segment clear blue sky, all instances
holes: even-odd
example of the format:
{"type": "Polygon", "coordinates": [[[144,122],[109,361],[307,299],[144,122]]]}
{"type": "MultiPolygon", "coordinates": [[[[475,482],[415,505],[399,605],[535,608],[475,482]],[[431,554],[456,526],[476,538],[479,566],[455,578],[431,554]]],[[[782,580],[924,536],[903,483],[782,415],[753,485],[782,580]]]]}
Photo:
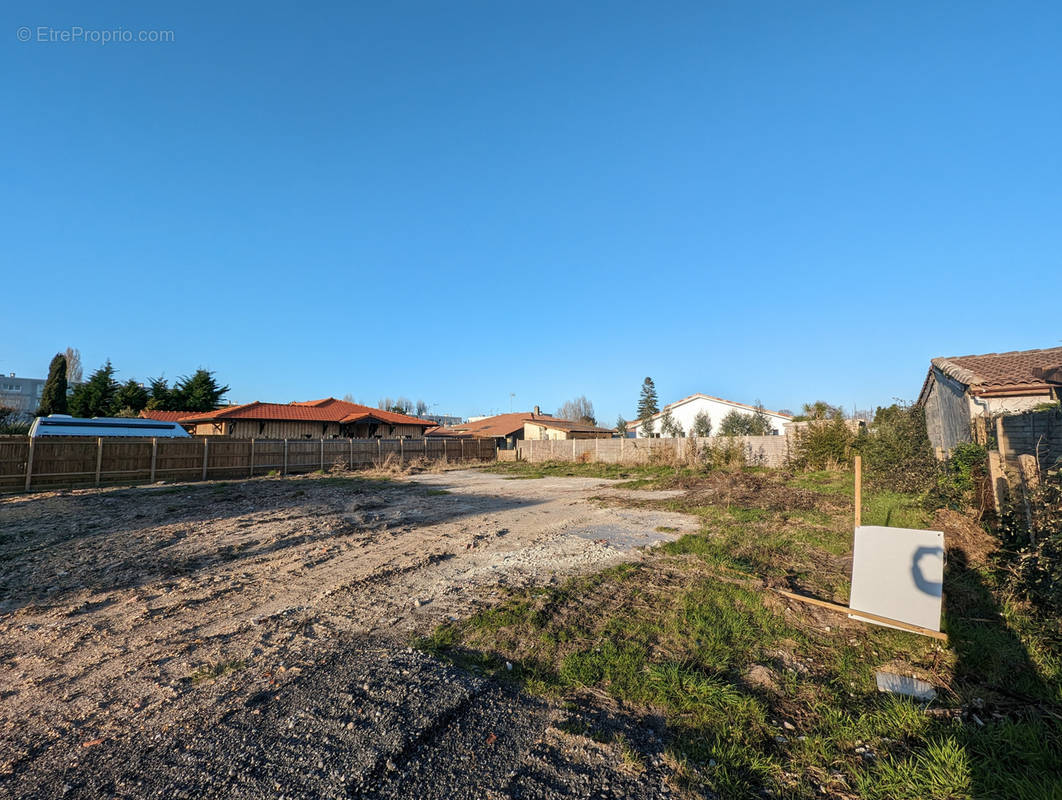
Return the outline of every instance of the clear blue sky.
{"type": "Polygon", "coordinates": [[[204,365],[233,387],[230,399],[283,401],[349,393],[372,404],[384,394],[422,398],[442,412],[469,414],[540,404],[545,411],[584,393],[605,422],[633,414],[640,383],[650,374],[664,402],[698,391],[781,409],[819,398],[861,408],[917,396],[930,357],[1058,345],[1062,339],[1062,6],[1056,3],[368,3],[316,8],[283,3],[138,3],[5,3],[0,38],[2,297],[0,371],[42,377],[54,352],[76,345],[90,370],[110,357],[122,378],[176,377],[204,365]],[[40,42],[38,28],[66,29],[172,30],[170,43],[40,42]]]}

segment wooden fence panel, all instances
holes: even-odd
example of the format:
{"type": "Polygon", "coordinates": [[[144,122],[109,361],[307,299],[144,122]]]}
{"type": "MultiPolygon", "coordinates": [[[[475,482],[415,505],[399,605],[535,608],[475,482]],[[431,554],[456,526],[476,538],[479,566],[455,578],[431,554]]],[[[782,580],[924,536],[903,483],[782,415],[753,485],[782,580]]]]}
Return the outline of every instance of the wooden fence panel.
{"type": "MultiPolygon", "coordinates": [[[[366,440],[332,439],[253,440],[216,437],[185,439],[40,438],[31,446],[25,437],[0,438],[0,492],[22,491],[26,488],[27,468],[32,456],[31,489],[42,489],[166,481],[192,481],[204,479],[236,479],[271,474],[296,474],[336,468],[358,468],[396,461],[443,460],[451,462],[495,460],[496,452],[493,439],[420,439],[366,440]]],[[[576,453],[595,446],[592,442],[578,442],[576,453]]]]}
{"type": "Polygon", "coordinates": [[[0,437],[0,491],[19,491],[24,488],[26,469],[29,450],[29,441],[23,437],[9,439],[0,437]]]}

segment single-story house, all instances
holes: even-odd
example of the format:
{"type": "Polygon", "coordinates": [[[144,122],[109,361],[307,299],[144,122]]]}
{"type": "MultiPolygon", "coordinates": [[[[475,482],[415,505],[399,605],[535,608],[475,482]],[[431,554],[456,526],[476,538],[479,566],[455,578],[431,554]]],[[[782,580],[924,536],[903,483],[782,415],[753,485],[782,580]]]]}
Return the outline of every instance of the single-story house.
{"type": "Polygon", "coordinates": [[[426,430],[436,427],[434,422],[407,415],[378,409],[332,398],[283,404],[255,402],[223,408],[182,418],[179,423],[190,428],[190,432],[198,436],[225,436],[233,438],[261,438],[280,439],[303,438],[350,438],[363,439],[386,438],[422,438],[426,430]]]}
{"type": "Polygon", "coordinates": [[[516,412],[472,419],[461,424],[437,428],[428,432],[428,437],[492,438],[499,449],[513,449],[520,440],[533,439],[610,438],[613,434],[612,429],[598,427],[580,422],[569,421],[541,413],[537,405],[532,412],[516,412]]]}
{"type": "MultiPolygon", "coordinates": [[[[697,393],[667,405],[657,414],[652,417],[652,436],[657,437],[661,436],[660,419],[665,410],[670,410],[672,418],[682,429],[684,435],[691,436],[697,415],[702,412],[707,414],[711,422],[712,435],[718,435],[723,417],[734,411],[744,414],[751,415],[759,411],[758,407],[703,394],[697,393]]],[[[784,436],[786,423],[792,423],[792,416],[784,413],[762,409],[771,424],[771,434],[784,436]]],[[[642,421],[636,420],[627,423],[628,436],[645,438],[647,434],[643,429],[642,421]]]]}
{"type": "Polygon", "coordinates": [[[945,456],[959,443],[974,440],[972,425],[982,425],[995,416],[1029,411],[1040,405],[1056,402],[1062,397],[1062,347],[933,359],[917,402],[925,410],[928,437],[939,456],[945,456]]]}
{"type": "Polygon", "coordinates": [[[175,422],[136,418],[78,418],[62,414],[53,414],[45,417],[36,418],[30,427],[29,436],[34,439],[41,437],[52,436],[66,437],[77,436],[102,438],[117,437],[156,438],[188,438],[189,435],[181,425],[175,422]]]}
{"type": "Polygon", "coordinates": [[[524,422],[524,440],[609,439],[616,432],[612,429],[601,427],[584,422],[555,418],[540,417],[533,419],[524,422]]]}
{"type": "Polygon", "coordinates": [[[448,426],[441,426],[427,432],[427,437],[470,438],[486,438],[494,440],[495,446],[501,449],[514,449],[516,441],[524,439],[524,423],[541,415],[537,406],[534,412],[516,412],[472,419],[464,423],[448,426]]]}

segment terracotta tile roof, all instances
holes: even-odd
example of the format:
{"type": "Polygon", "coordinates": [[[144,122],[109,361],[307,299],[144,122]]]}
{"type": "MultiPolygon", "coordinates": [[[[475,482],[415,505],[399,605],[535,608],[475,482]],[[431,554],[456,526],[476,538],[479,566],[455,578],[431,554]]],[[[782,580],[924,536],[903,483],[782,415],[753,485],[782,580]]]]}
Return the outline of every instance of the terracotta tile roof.
{"type": "Polygon", "coordinates": [[[146,409],[139,413],[140,418],[150,419],[158,421],[175,422],[201,414],[203,412],[181,411],[150,410],[146,409]]]}
{"type": "Polygon", "coordinates": [[[1062,347],[931,359],[932,365],[948,376],[968,387],[976,394],[995,391],[1018,390],[1042,391],[1062,382],[1059,372],[1062,368],[1062,347]]]}
{"type": "Polygon", "coordinates": [[[522,430],[525,421],[547,419],[541,415],[537,416],[530,412],[513,412],[515,413],[502,414],[463,424],[438,428],[430,435],[443,436],[459,436],[463,435],[478,438],[494,438],[507,436],[522,430]]]}
{"type": "Polygon", "coordinates": [[[254,402],[220,409],[186,418],[189,421],[199,422],[248,419],[265,420],[327,422],[350,423],[369,419],[390,424],[399,424],[434,427],[435,423],[410,416],[373,408],[332,398],[283,404],[254,402]]]}
{"type": "Polygon", "coordinates": [[[570,432],[613,433],[614,429],[596,426],[583,422],[557,418],[540,418],[528,421],[541,426],[548,428],[570,432]]]}

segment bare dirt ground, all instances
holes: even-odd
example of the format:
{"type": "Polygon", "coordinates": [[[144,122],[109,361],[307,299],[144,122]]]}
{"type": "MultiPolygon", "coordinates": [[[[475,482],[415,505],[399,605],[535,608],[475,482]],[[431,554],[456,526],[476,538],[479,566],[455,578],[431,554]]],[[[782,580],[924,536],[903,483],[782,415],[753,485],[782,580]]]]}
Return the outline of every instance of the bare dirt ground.
{"type": "MultiPolygon", "coordinates": [[[[558,748],[548,725],[555,713],[404,649],[412,631],[427,632],[444,617],[468,614],[499,585],[554,581],[574,573],[640,557],[640,548],[697,528],[693,517],[652,510],[610,507],[589,498],[617,491],[600,479],[513,480],[474,471],[450,471],[395,481],[325,476],[34,494],[0,499],[0,792],[22,797],[79,796],[400,796],[411,791],[426,796],[610,796],[616,792],[649,797],[667,791],[653,771],[625,779],[614,765],[601,772],[574,766],[590,756],[558,748]],[[478,715],[510,736],[507,744],[476,731],[483,786],[439,755],[468,745],[453,733],[478,715]],[[450,764],[451,784],[439,779],[436,762],[450,764]]],[[[630,733],[652,742],[652,730],[630,733]]]]}

